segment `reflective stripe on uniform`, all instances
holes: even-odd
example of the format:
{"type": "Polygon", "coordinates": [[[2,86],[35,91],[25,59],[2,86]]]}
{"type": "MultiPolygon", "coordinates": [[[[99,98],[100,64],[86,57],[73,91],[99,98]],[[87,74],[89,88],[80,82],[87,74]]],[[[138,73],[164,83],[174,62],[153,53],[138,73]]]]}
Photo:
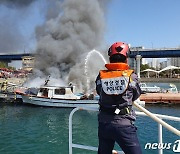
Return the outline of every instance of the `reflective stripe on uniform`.
{"type": "Polygon", "coordinates": [[[100,70],[100,75],[102,86],[103,91],[108,95],[118,95],[124,93],[128,87],[130,79],[131,73],[132,75],[133,70],[116,71],[114,71],[102,70],[101,72],[100,70]]]}

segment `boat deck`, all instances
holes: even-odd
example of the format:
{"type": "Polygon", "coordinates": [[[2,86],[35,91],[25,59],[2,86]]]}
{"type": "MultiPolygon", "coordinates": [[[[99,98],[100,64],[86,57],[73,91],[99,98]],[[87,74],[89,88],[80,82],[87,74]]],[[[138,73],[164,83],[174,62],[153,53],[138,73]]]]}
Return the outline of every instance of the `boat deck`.
{"type": "Polygon", "coordinates": [[[145,101],[146,104],[162,103],[175,104],[180,104],[180,93],[148,93],[144,94],[141,94],[140,99],[141,101],[145,101]]]}

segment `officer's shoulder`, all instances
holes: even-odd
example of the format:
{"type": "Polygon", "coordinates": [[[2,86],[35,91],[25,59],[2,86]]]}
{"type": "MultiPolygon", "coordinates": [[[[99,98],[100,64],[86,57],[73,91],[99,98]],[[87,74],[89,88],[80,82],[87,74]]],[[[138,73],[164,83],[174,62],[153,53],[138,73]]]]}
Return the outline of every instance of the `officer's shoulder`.
{"type": "Polygon", "coordinates": [[[132,81],[138,82],[138,77],[136,73],[135,75],[134,71],[131,75],[131,80],[134,80],[132,81]]]}

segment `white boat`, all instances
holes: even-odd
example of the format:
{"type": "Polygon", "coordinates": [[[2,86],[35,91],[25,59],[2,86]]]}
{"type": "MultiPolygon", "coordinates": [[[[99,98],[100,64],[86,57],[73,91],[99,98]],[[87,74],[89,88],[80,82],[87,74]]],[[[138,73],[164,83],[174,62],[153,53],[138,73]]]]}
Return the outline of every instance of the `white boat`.
{"type": "Polygon", "coordinates": [[[169,87],[166,92],[171,93],[178,93],[178,89],[177,89],[176,85],[175,85],[171,83],[170,83],[169,87]]]}
{"type": "Polygon", "coordinates": [[[144,92],[147,93],[145,92],[154,93],[161,92],[161,88],[156,86],[147,86],[146,83],[140,83],[140,87],[143,93],[144,92]]]}
{"type": "Polygon", "coordinates": [[[75,95],[73,92],[73,88],[72,86],[68,87],[47,86],[42,86],[44,87],[39,88],[36,95],[36,92],[29,89],[24,92],[21,92],[17,90],[16,91],[17,94],[21,95],[23,103],[31,104],[40,106],[57,107],[68,107],[72,108],[77,107],[98,107],[98,101],[96,100],[92,100],[84,99],[83,95],[75,95]]]}

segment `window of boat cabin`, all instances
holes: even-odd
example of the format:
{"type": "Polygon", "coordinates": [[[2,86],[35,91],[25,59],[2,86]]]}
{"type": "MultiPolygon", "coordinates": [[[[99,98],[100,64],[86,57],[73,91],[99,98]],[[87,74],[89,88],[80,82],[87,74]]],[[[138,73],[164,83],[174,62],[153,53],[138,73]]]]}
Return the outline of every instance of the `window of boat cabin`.
{"type": "Polygon", "coordinates": [[[41,91],[42,95],[48,97],[48,89],[46,88],[40,88],[40,93],[41,91]]]}
{"type": "Polygon", "coordinates": [[[58,95],[65,95],[65,88],[61,88],[59,89],[55,89],[55,94],[58,95]]]}

